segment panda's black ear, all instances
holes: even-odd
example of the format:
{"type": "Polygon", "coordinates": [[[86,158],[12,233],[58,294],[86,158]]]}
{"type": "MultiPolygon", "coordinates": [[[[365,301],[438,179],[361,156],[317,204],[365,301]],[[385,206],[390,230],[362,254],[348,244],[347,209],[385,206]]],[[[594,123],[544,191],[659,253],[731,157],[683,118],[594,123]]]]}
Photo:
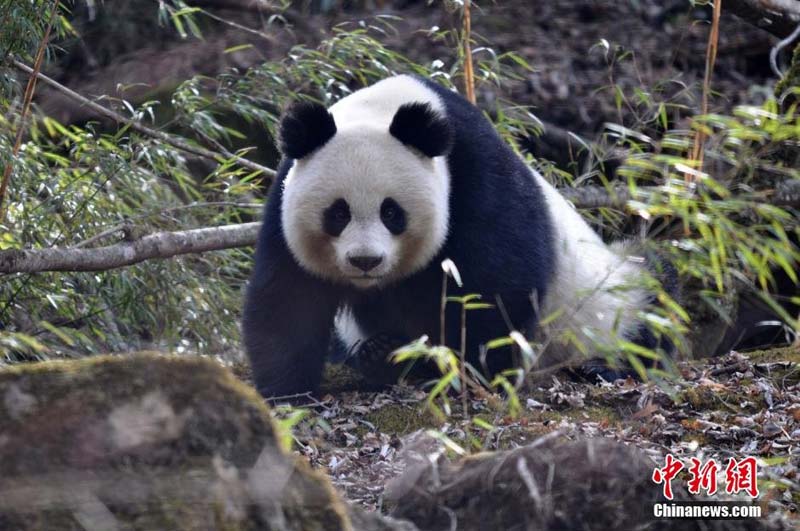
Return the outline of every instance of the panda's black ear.
{"type": "Polygon", "coordinates": [[[392,135],[406,145],[413,147],[430,158],[447,154],[452,146],[454,133],[451,124],[441,114],[436,111],[427,103],[418,102],[405,104],[400,106],[393,119],[389,130],[392,135]]]}
{"type": "Polygon", "coordinates": [[[282,117],[279,129],[279,148],[282,154],[289,158],[296,159],[301,159],[323,145],[331,139],[337,131],[333,116],[324,106],[318,103],[306,101],[298,101],[289,106],[282,117]]]}

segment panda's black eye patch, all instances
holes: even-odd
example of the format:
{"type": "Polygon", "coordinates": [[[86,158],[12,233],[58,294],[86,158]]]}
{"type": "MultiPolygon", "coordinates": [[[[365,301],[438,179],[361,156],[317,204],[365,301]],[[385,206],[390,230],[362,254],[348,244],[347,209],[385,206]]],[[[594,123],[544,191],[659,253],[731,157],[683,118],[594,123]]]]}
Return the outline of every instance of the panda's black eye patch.
{"type": "Polygon", "coordinates": [[[405,210],[393,199],[391,198],[386,198],[382,203],[380,209],[380,214],[382,222],[392,234],[397,235],[402,234],[406,229],[407,223],[405,210]]]}
{"type": "Polygon", "coordinates": [[[344,199],[340,198],[332,203],[323,213],[323,228],[326,233],[335,237],[339,236],[344,230],[351,220],[351,215],[348,203],[344,199]]]}

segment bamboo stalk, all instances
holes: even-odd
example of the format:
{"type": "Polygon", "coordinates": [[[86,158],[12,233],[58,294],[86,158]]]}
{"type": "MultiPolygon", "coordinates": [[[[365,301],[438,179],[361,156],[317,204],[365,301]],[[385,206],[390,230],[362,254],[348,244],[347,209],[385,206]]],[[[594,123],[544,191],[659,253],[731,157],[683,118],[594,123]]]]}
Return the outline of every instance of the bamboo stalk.
{"type": "Polygon", "coordinates": [[[476,105],[474,72],[471,49],[471,0],[464,0],[463,15],[463,42],[464,64],[465,92],[466,99],[476,105]]]}
{"type": "Polygon", "coordinates": [[[16,135],[11,157],[5,167],[0,185],[0,225],[5,220],[5,213],[4,202],[10,181],[13,165],[19,153],[25,128],[25,122],[30,109],[37,80],[42,64],[45,52],[55,18],[58,12],[59,0],[54,0],[44,35],[37,50],[34,63],[23,97],[23,103],[18,122],[16,135]]]}

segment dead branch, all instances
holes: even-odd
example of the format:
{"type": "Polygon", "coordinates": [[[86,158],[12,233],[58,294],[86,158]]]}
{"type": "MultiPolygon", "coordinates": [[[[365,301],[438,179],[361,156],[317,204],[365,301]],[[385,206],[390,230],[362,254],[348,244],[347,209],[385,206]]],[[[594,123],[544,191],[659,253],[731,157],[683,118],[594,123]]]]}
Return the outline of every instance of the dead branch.
{"type": "MultiPolygon", "coordinates": [[[[722,0],[715,0],[713,7],[713,12],[712,23],[707,44],[704,78],[702,88],[701,111],[701,115],[708,115],[708,100],[711,89],[711,79],[713,72],[717,54],[719,37],[719,23],[722,6],[722,0]]],[[[704,146],[706,135],[704,128],[697,128],[694,134],[693,147],[689,160],[696,161],[696,167],[702,167],[704,158],[704,146]]],[[[694,176],[689,172],[685,172],[684,177],[687,182],[694,181],[694,176]]]]}
{"type": "Polygon", "coordinates": [[[726,9],[746,21],[779,37],[784,38],[791,34],[800,22],[800,3],[796,0],[725,0],[726,9]]]}
{"type": "Polygon", "coordinates": [[[214,8],[233,9],[242,11],[265,12],[281,12],[280,7],[270,2],[262,0],[189,0],[188,5],[199,6],[214,8]]]}
{"type": "MultiPolygon", "coordinates": [[[[628,201],[632,199],[629,189],[625,185],[614,186],[611,190],[598,186],[583,186],[576,188],[560,188],[559,192],[577,208],[586,209],[604,208],[625,209],[628,201]]],[[[788,180],[778,183],[774,189],[755,193],[747,196],[754,201],[760,201],[774,206],[796,208],[800,207],[800,180],[788,180]]],[[[639,190],[644,194],[656,193],[659,187],[640,187],[639,190]]]]}
{"type": "Polygon", "coordinates": [[[578,208],[594,209],[599,208],[624,208],[627,203],[631,198],[628,188],[624,186],[614,187],[611,191],[599,186],[582,186],[577,188],[560,188],[559,191],[565,198],[578,208]]]}
{"type": "MultiPolygon", "coordinates": [[[[134,241],[94,248],[86,248],[80,244],[70,248],[59,248],[0,251],[0,274],[17,273],[30,273],[46,271],[101,271],[129,265],[155,258],[168,258],[172,256],[255,245],[260,223],[253,222],[183,231],[155,233],[134,241]]],[[[608,208],[625,209],[631,197],[627,187],[621,186],[608,190],[598,186],[584,186],[579,188],[560,189],[561,194],[578,208],[608,208]]],[[[752,199],[763,201],[772,205],[796,208],[800,207],[800,180],[790,180],[778,184],[775,189],[753,194],[752,199]]],[[[114,227],[90,239],[96,241],[114,232],[121,231],[122,227],[114,227]]],[[[641,187],[644,193],[657,192],[657,187],[641,187]]]]}
{"type": "Polygon", "coordinates": [[[82,248],[58,248],[27,250],[9,250],[0,252],[0,273],[55,271],[100,271],[130,265],[154,258],[167,258],[178,255],[249,246],[255,243],[261,223],[253,222],[215,227],[173,232],[161,232],[145,236],[135,241],[121,243],[109,246],[88,249],[82,248]]]}
{"type": "Polygon", "coordinates": [[[87,247],[107,237],[120,233],[132,233],[134,228],[134,222],[141,220],[158,216],[163,217],[171,213],[190,209],[216,207],[227,207],[244,208],[261,209],[262,205],[258,203],[246,203],[227,201],[210,202],[194,203],[163,209],[157,212],[139,215],[132,217],[126,219],[123,223],[117,224],[87,239],[76,244],[75,248],[87,247]]]}
{"type": "MultiPolygon", "coordinates": [[[[174,136],[147,127],[136,121],[125,117],[81,95],[40,72],[35,72],[36,78],[59,92],[81,104],[88,107],[98,114],[110,119],[117,123],[126,125],[140,133],[168,144],[182,151],[214,161],[219,162],[227,158],[233,158],[241,166],[270,178],[274,178],[275,170],[264,166],[239,156],[227,152],[219,153],[194,145],[174,136]]],[[[10,62],[18,69],[29,74],[34,75],[34,70],[20,61],[14,59],[10,62]]]]}

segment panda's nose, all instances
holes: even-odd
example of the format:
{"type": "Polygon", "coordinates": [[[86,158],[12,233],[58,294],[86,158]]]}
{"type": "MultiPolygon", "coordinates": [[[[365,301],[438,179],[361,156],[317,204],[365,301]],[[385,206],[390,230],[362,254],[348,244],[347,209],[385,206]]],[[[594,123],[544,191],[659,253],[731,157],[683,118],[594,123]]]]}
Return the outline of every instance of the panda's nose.
{"type": "Polygon", "coordinates": [[[361,270],[366,273],[372,270],[380,264],[383,260],[383,256],[352,256],[347,258],[351,265],[361,270]]]}

